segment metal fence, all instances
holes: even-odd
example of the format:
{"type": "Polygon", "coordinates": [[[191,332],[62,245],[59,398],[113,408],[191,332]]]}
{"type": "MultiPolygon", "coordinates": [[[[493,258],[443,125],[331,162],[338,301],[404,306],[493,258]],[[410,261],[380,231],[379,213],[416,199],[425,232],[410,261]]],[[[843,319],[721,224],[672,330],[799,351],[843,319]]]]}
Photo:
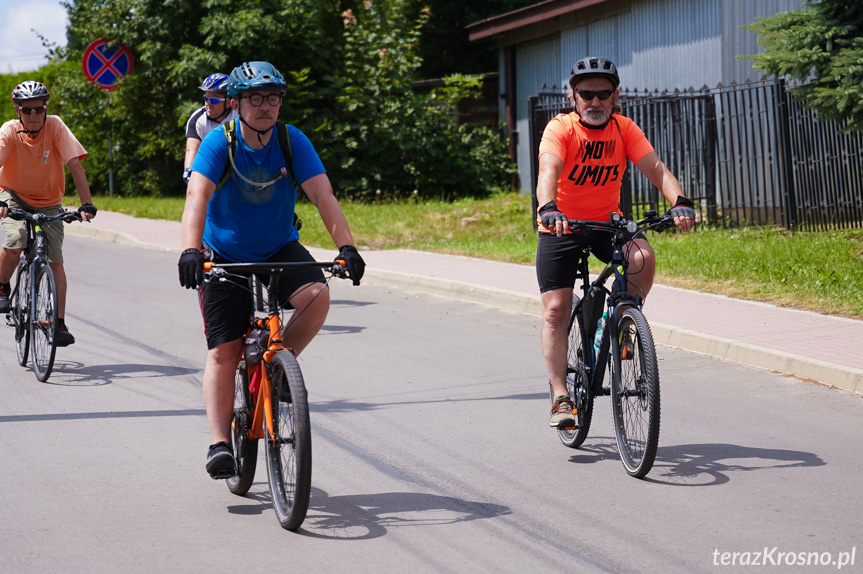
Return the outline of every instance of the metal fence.
{"type": "MultiPolygon", "coordinates": [[[[766,81],[676,93],[621,92],[622,113],[639,125],[671,172],[677,176],[686,195],[695,200],[700,222],[724,226],[777,224],[790,229],[827,229],[863,227],[863,135],[842,133],[844,125],[826,121],[816,121],[813,112],[792,99],[783,82],[766,81]]],[[[544,127],[553,116],[573,110],[570,100],[562,93],[544,93],[529,98],[531,173],[535,205],[535,188],[538,169],[538,148],[544,127]]],[[[622,181],[621,208],[626,216],[648,209],[666,210],[669,206],[655,187],[630,164],[622,181]]]]}

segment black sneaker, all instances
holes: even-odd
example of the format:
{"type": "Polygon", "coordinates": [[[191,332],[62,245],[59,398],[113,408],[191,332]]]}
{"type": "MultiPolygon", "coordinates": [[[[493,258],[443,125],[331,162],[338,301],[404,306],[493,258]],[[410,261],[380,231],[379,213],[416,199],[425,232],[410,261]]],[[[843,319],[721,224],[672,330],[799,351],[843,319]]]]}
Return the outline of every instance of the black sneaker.
{"type": "Polygon", "coordinates": [[[57,347],[65,347],[69,345],[74,344],[75,340],[74,336],[70,332],[64,323],[56,328],[54,336],[57,347]]]}
{"type": "Polygon", "coordinates": [[[206,466],[208,472],[213,479],[227,479],[236,475],[236,464],[231,445],[226,442],[219,442],[209,447],[206,466]]]}
{"type": "Polygon", "coordinates": [[[4,284],[0,283],[0,313],[7,313],[10,309],[10,303],[9,296],[10,298],[11,289],[9,284],[4,284]]]}

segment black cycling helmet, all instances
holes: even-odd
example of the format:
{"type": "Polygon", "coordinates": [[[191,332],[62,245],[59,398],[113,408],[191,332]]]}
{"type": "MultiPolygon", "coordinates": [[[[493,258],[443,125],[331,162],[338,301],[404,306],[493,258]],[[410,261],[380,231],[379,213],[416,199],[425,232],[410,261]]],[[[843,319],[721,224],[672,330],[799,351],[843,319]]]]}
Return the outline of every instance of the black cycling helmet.
{"type": "Polygon", "coordinates": [[[572,69],[572,74],[569,81],[570,87],[574,88],[575,83],[579,80],[592,77],[600,77],[605,78],[611,81],[614,89],[618,88],[620,81],[615,64],[609,60],[597,57],[587,57],[576,62],[572,69]]]}
{"type": "Polygon", "coordinates": [[[38,81],[28,80],[19,84],[12,90],[11,97],[14,103],[18,103],[23,101],[35,99],[43,99],[47,102],[50,96],[48,90],[45,85],[38,81]]]}

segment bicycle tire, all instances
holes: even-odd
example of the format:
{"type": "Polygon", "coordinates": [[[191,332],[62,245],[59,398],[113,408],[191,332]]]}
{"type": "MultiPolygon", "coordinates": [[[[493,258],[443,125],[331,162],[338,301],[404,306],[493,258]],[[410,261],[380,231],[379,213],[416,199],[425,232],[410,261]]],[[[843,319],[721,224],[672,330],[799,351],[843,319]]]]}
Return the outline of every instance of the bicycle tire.
{"type": "Polygon", "coordinates": [[[234,417],[232,423],[232,447],[236,457],[237,467],[237,474],[226,481],[230,491],[237,495],[245,495],[253,484],[256,470],[258,451],[258,440],[249,438],[249,431],[255,407],[254,400],[249,390],[249,378],[245,361],[240,361],[236,370],[235,383],[234,417]]]}
{"type": "Polygon", "coordinates": [[[16,285],[10,307],[11,318],[14,323],[17,359],[20,366],[26,366],[29,354],[30,338],[29,315],[30,273],[29,264],[21,264],[18,268],[16,285]]]}
{"type": "Polygon", "coordinates": [[[279,351],[271,362],[271,394],[275,442],[267,432],[265,439],[269,486],[278,520],[284,529],[294,531],[301,525],[307,513],[311,489],[312,454],[310,421],[307,394],[300,368],[294,356],[289,351],[279,351]]]}
{"type": "Polygon", "coordinates": [[[573,293],[572,311],[569,324],[566,383],[570,398],[577,409],[576,422],[576,427],[572,429],[558,429],[559,438],[564,445],[571,448],[578,448],[585,440],[589,432],[592,416],[594,398],[591,391],[587,368],[584,359],[588,350],[586,344],[587,339],[583,316],[580,309],[576,313],[576,307],[579,302],[579,297],[573,293]]]}
{"type": "Polygon", "coordinates": [[[34,266],[35,292],[31,315],[30,330],[32,365],[37,378],[41,382],[47,381],[52,371],[56,352],[56,344],[55,335],[57,324],[57,296],[55,279],[52,271],[46,263],[39,262],[34,266]]]}
{"type": "Polygon", "coordinates": [[[629,475],[641,479],[649,472],[654,462],[658,445],[660,425],[660,398],[658,366],[654,343],[649,326],[641,311],[635,308],[628,308],[621,313],[617,322],[617,340],[612,341],[613,366],[612,381],[612,403],[615,434],[621,460],[629,475]],[[623,341],[627,342],[628,349],[624,351],[621,347],[623,341]]]}

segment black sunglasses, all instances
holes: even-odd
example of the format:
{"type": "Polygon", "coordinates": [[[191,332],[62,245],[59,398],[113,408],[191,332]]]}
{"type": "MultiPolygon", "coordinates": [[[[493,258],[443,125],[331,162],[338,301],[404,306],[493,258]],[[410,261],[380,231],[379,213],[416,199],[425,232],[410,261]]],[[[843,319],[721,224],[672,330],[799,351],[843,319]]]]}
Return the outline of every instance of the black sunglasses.
{"type": "Polygon", "coordinates": [[[594,97],[598,98],[600,101],[604,101],[608,99],[614,92],[614,90],[606,90],[596,91],[584,90],[578,89],[580,90],[576,90],[579,96],[585,101],[590,101],[594,99],[594,97]]]}
{"type": "Polygon", "coordinates": [[[18,106],[19,111],[23,115],[30,115],[34,114],[39,115],[43,114],[46,110],[47,105],[43,104],[43,105],[35,107],[18,106]]]}

